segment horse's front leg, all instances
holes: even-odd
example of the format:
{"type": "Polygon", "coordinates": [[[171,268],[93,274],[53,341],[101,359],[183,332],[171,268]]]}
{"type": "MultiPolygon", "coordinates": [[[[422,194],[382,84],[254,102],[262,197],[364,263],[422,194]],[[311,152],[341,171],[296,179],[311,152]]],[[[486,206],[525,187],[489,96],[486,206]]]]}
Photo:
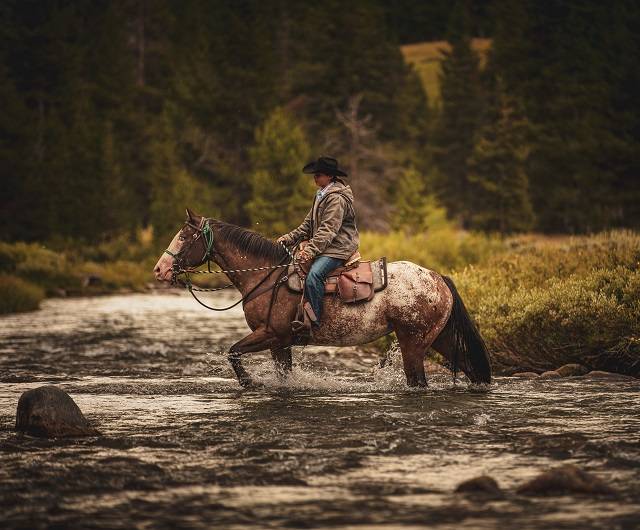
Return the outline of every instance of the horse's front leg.
{"type": "Polygon", "coordinates": [[[292,350],[290,346],[285,347],[271,348],[271,353],[277,372],[279,376],[283,377],[289,374],[292,370],[292,350]]]}
{"type": "Polygon", "coordinates": [[[277,346],[278,342],[277,338],[269,331],[261,327],[231,346],[229,352],[228,359],[241,385],[246,388],[252,385],[251,378],[242,365],[240,357],[246,353],[261,351],[277,346]]]}

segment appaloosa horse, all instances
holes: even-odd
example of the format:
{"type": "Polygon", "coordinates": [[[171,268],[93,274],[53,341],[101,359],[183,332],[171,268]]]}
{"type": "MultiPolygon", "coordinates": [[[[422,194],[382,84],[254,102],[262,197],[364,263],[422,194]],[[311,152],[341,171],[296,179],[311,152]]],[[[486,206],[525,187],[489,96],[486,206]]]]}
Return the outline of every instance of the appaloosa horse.
{"type": "MultiPolygon", "coordinates": [[[[309,344],[343,346],[367,343],[392,332],[396,333],[402,355],[408,386],[427,386],[423,360],[430,346],[447,358],[454,370],[461,369],[473,383],[491,383],[491,368],[488,353],[481,337],[471,320],[451,279],[407,261],[388,263],[388,286],[370,301],[347,305],[334,297],[324,297],[322,324],[313,334],[309,344]]],[[[175,271],[196,267],[212,260],[223,269],[231,271],[227,275],[242,295],[245,318],[252,332],[230,348],[228,358],[242,386],[247,388],[253,382],[240,361],[243,354],[269,349],[279,372],[286,373],[292,369],[291,346],[296,343],[290,327],[301,295],[289,291],[282,281],[287,269],[270,267],[288,262],[290,258],[285,247],[254,232],[220,221],[199,216],[187,210],[187,220],[156,264],[154,271],[157,281],[172,281],[175,271]]]]}

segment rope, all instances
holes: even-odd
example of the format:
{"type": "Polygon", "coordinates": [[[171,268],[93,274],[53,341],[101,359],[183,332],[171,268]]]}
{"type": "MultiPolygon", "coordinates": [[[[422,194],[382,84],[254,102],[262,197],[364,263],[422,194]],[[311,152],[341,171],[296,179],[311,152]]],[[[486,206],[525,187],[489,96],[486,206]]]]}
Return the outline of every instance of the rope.
{"type": "MultiPolygon", "coordinates": [[[[174,271],[173,281],[181,283],[190,293],[199,304],[208,309],[216,311],[224,311],[232,308],[243,302],[263,284],[273,273],[277,269],[288,267],[294,262],[294,256],[283,242],[278,242],[285,250],[290,260],[286,263],[280,263],[276,265],[241,269],[215,270],[210,270],[210,264],[211,260],[210,255],[213,248],[213,233],[208,222],[201,229],[206,244],[204,257],[207,261],[208,270],[178,269],[174,271]],[[214,292],[226,289],[230,287],[235,287],[233,283],[221,287],[211,288],[202,288],[194,287],[190,278],[190,274],[229,274],[234,273],[264,271],[263,270],[271,271],[246,295],[242,296],[240,300],[229,306],[224,308],[217,308],[209,306],[198,299],[194,292],[214,292]],[[180,280],[176,277],[180,275],[186,275],[186,281],[180,280]]],[[[176,255],[166,249],[165,252],[176,259],[176,255]]],[[[279,285],[279,281],[272,287],[275,288],[279,285]]]]}

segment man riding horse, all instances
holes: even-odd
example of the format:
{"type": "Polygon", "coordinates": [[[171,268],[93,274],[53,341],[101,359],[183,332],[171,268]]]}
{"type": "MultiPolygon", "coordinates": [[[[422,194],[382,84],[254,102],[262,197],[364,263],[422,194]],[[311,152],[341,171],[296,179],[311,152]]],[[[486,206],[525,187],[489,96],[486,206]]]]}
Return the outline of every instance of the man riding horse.
{"type": "Polygon", "coordinates": [[[301,225],[290,232],[278,238],[278,241],[290,247],[302,241],[298,260],[303,263],[313,261],[306,276],[304,287],[304,298],[309,302],[311,310],[307,309],[307,317],[294,322],[295,332],[302,337],[311,335],[311,326],[319,328],[322,311],[322,303],[327,275],[336,268],[343,265],[357,251],[359,244],[359,236],[356,224],[353,193],[349,185],[345,184],[343,177],[347,177],[347,173],[340,168],[336,159],[325,156],[304,166],[303,172],[314,175],[315,182],[318,187],[312,206],[301,225]]]}

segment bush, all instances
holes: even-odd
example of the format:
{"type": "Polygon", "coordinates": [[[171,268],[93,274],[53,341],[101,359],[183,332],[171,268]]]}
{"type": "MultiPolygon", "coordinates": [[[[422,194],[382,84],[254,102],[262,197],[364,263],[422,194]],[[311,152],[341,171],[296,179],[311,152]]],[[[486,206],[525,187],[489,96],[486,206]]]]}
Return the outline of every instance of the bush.
{"type": "Polygon", "coordinates": [[[21,279],[7,275],[0,275],[0,314],[14,313],[34,310],[39,308],[40,303],[44,297],[44,291],[39,287],[21,279]]]}
{"type": "Polygon", "coordinates": [[[505,248],[504,242],[499,238],[478,233],[461,231],[448,226],[412,235],[402,231],[396,231],[385,233],[364,232],[360,234],[360,250],[365,259],[375,259],[381,256],[386,256],[389,261],[407,260],[439,272],[445,272],[464,267],[468,265],[483,262],[496,253],[502,252],[505,248]]]}
{"type": "Polygon", "coordinates": [[[636,375],[640,374],[639,342],[640,338],[640,273],[638,259],[640,255],[640,236],[630,232],[613,232],[589,237],[514,241],[514,250],[491,259],[484,265],[466,268],[455,280],[465,303],[474,316],[491,351],[494,364],[499,371],[512,371],[526,369],[543,370],[556,368],[564,363],[575,362],[594,368],[619,371],[636,375]]]}

